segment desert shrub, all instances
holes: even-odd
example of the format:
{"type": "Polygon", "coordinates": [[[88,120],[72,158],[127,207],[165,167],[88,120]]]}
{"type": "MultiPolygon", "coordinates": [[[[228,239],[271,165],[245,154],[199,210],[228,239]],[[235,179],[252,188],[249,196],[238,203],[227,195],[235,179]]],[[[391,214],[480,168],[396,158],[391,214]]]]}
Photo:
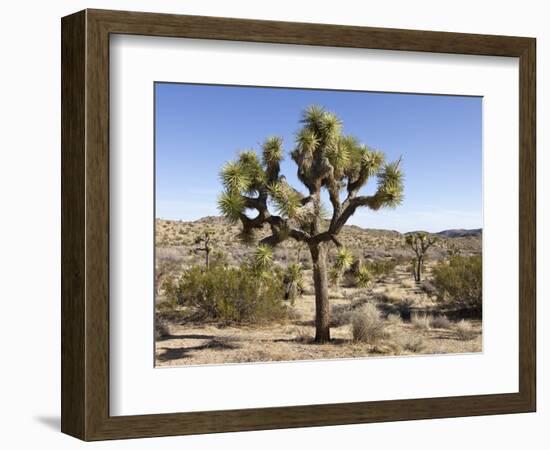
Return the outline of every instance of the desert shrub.
{"type": "Polygon", "coordinates": [[[372,344],[378,342],[386,336],[385,328],[385,324],[376,306],[370,302],[352,312],[351,316],[352,331],[354,341],[368,343],[372,344]]]}
{"type": "Polygon", "coordinates": [[[308,343],[313,341],[313,337],[309,329],[305,327],[300,327],[296,329],[295,334],[296,334],[295,341],[301,343],[308,343]]]}
{"type": "Polygon", "coordinates": [[[462,256],[456,255],[447,262],[441,262],[434,267],[432,272],[433,276],[432,283],[437,291],[438,298],[442,301],[449,301],[474,310],[481,312],[482,306],[482,260],[481,255],[467,256],[462,256]]]}
{"type": "Polygon", "coordinates": [[[182,293],[179,285],[180,280],[177,275],[173,274],[169,274],[162,282],[162,291],[164,292],[164,296],[168,299],[168,303],[170,303],[173,305],[181,305],[183,302],[183,293],[182,293]]]}
{"type": "Polygon", "coordinates": [[[388,314],[387,318],[386,319],[390,325],[398,325],[402,323],[402,320],[400,314],[388,314]]]}
{"type": "Polygon", "coordinates": [[[380,294],[381,299],[386,302],[393,303],[398,303],[403,301],[403,296],[404,296],[403,292],[397,289],[392,287],[388,287],[384,292],[380,294]]]}
{"type": "Polygon", "coordinates": [[[457,323],[456,332],[458,339],[465,341],[470,340],[476,337],[477,333],[473,328],[470,322],[466,322],[464,319],[457,323]]]}
{"type": "Polygon", "coordinates": [[[414,328],[417,329],[422,330],[426,330],[430,328],[430,319],[429,315],[416,313],[411,316],[411,322],[414,328]]]}
{"type": "Polygon", "coordinates": [[[439,315],[439,316],[432,317],[430,321],[430,326],[433,328],[443,329],[447,329],[451,327],[451,323],[447,317],[443,315],[439,315]]]}
{"type": "Polygon", "coordinates": [[[420,285],[421,289],[428,295],[430,296],[437,295],[438,292],[434,285],[428,280],[423,280],[420,285]]]}
{"type": "Polygon", "coordinates": [[[265,274],[261,276],[246,264],[240,267],[229,268],[222,266],[215,266],[205,271],[203,267],[195,266],[185,271],[182,275],[174,284],[172,291],[179,303],[195,309],[199,318],[225,321],[244,322],[261,322],[285,318],[287,309],[283,303],[284,287],[281,276],[275,271],[270,277],[265,274]]]}
{"type": "Polygon", "coordinates": [[[229,260],[228,255],[224,252],[220,250],[217,250],[211,257],[210,266],[213,267],[219,266],[220,267],[228,267],[229,265],[229,260]]]}
{"type": "Polygon", "coordinates": [[[425,348],[424,341],[421,336],[412,336],[402,342],[403,348],[408,351],[415,353],[421,352],[424,348],[424,346],[425,348]]]}
{"type": "Polygon", "coordinates": [[[155,337],[157,340],[166,337],[170,335],[170,331],[167,322],[163,319],[157,318],[155,321],[155,337]]]}
{"type": "Polygon", "coordinates": [[[367,267],[374,277],[379,277],[383,276],[388,275],[393,272],[397,264],[397,260],[393,259],[378,260],[367,263],[367,267]]]}
{"type": "Polygon", "coordinates": [[[330,318],[331,320],[330,325],[334,327],[339,327],[348,324],[354,308],[350,305],[334,305],[331,311],[330,318]]]}
{"type": "Polygon", "coordinates": [[[412,307],[413,309],[415,303],[414,299],[408,298],[407,299],[403,299],[397,306],[399,312],[403,320],[409,320],[411,319],[411,315],[412,307]]]}
{"type": "Polygon", "coordinates": [[[416,287],[416,282],[413,280],[406,278],[407,279],[403,279],[400,281],[400,285],[404,288],[411,289],[416,287]]]}

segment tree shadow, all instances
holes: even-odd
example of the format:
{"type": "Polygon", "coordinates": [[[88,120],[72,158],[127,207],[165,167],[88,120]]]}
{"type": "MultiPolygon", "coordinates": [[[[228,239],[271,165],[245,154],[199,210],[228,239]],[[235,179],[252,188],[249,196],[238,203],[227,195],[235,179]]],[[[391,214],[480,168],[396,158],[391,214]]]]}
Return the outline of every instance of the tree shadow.
{"type": "Polygon", "coordinates": [[[204,344],[190,347],[166,348],[164,352],[156,358],[162,361],[168,361],[176,359],[183,359],[191,357],[192,352],[206,349],[217,350],[233,350],[241,348],[239,346],[226,341],[217,339],[211,339],[210,341],[204,344]]]}
{"type": "Polygon", "coordinates": [[[191,334],[170,334],[158,340],[182,339],[194,339],[201,340],[214,339],[217,337],[213,335],[191,334]]]}

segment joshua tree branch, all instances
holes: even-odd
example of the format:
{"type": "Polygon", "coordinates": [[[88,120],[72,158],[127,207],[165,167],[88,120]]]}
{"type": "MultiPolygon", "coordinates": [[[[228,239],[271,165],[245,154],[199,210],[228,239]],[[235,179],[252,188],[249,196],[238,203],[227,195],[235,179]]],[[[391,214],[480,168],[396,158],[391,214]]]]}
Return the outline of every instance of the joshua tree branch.
{"type": "Polygon", "coordinates": [[[336,236],[331,236],[331,239],[338,248],[344,247],[343,246],[341,242],[340,242],[336,236]]]}
{"type": "Polygon", "coordinates": [[[289,236],[298,241],[308,243],[310,239],[309,235],[301,230],[295,228],[281,229],[275,225],[271,225],[272,230],[272,234],[264,238],[260,241],[261,244],[268,245],[273,247],[279,244],[285,240],[289,236]]]}
{"type": "Polygon", "coordinates": [[[328,186],[329,197],[333,208],[333,213],[331,223],[331,227],[337,221],[340,215],[341,211],[341,205],[339,197],[339,191],[333,179],[328,186]]]}
{"type": "Polygon", "coordinates": [[[375,209],[376,204],[378,200],[377,198],[377,194],[371,196],[363,196],[355,197],[349,200],[345,206],[343,210],[334,224],[330,228],[331,233],[335,235],[339,233],[345,224],[348,220],[356,211],[360,207],[366,206],[375,209]]]}
{"type": "Polygon", "coordinates": [[[306,196],[301,199],[301,205],[304,206],[308,204],[309,202],[313,201],[313,197],[310,195],[308,196],[306,196]]]}

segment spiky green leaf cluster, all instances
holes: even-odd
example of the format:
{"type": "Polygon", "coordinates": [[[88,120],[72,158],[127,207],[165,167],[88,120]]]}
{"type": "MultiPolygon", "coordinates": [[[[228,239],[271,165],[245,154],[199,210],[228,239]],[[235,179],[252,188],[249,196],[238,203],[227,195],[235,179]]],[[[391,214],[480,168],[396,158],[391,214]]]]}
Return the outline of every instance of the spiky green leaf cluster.
{"type": "Polygon", "coordinates": [[[296,216],[298,211],[301,207],[301,201],[302,195],[293,189],[285,182],[277,182],[269,185],[268,189],[273,203],[278,213],[285,218],[292,218],[296,216]]]}
{"type": "Polygon", "coordinates": [[[303,280],[303,268],[301,264],[294,263],[289,265],[286,269],[285,274],[285,280],[286,278],[289,283],[301,283],[303,280]]]}
{"type": "Polygon", "coordinates": [[[387,163],[378,174],[378,182],[377,195],[380,199],[381,203],[380,206],[390,207],[393,208],[401,204],[403,197],[404,184],[403,181],[403,174],[399,167],[400,160],[392,163],[387,163]]]}
{"type": "Polygon", "coordinates": [[[270,178],[277,178],[279,169],[278,162],[282,159],[281,138],[269,138],[263,145],[263,156],[261,162],[256,153],[252,150],[240,152],[236,160],[226,163],[220,172],[220,177],[224,190],[218,201],[218,207],[220,211],[224,216],[232,221],[238,220],[244,212],[246,205],[246,199],[242,196],[256,194],[265,190],[270,178]]]}
{"type": "Polygon", "coordinates": [[[244,212],[245,208],[245,202],[243,197],[236,191],[225,191],[218,197],[218,207],[223,216],[229,220],[233,223],[238,222],[244,212]]]}
{"type": "Polygon", "coordinates": [[[259,245],[256,250],[254,256],[254,268],[258,271],[262,272],[268,270],[273,264],[273,252],[271,247],[267,245],[259,245]]]}
{"type": "Polygon", "coordinates": [[[338,250],[338,252],[336,256],[336,260],[335,267],[342,272],[348,270],[354,262],[354,257],[351,251],[343,247],[338,250]]]}
{"type": "Polygon", "coordinates": [[[373,278],[371,273],[367,265],[363,264],[361,264],[357,272],[356,277],[356,282],[359,287],[366,287],[369,285],[373,278]]]}
{"type": "Polygon", "coordinates": [[[240,152],[238,162],[242,171],[250,180],[249,186],[244,192],[249,193],[258,192],[261,188],[265,186],[266,180],[264,169],[257,155],[253,150],[240,152]]]}
{"type": "MultiPolygon", "coordinates": [[[[296,136],[296,146],[291,155],[298,166],[298,176],[303,183],[311,189],[319,183],[329,189],[335,189],[339,190],[347,186],[349,192],[354,194],[367,183],[368,179],[378,174],[389,179],[392,174],[392,164],[385,165],[383,152],[371,149],[360,143],[355,137],[342,135],[341,121],[333,114],[318,106],[310,106],[305,110],[301,122],[303,126],[296,136]]],[[[380,196],[380,206],[394,206],[399,203],[402,192],[402,184],[387,182],[384,186],[384,202],[380,196]]]]}
{"type": "Polygon", "coordinates": [[[241,219],[246,236],[251,236],[253,229],[260,229],[267,221],[270,225],[275,237],[269,243],[282,242],[283,238],[291,233],[285,234],[285,227],[298,227],[306,234],[292,233],[302,239],[310,233],[317,233],[323,228],[319,225],[323,218],[332,217],[328,232],[338,233],[342,226],[342,217],[350,217],[357,207],[368,207],[375,210],[384,207],[394,207],[401,203],[403,196],[403,176],[399,167],[400,161],[385,164],[383,153],[361,144],[355,137],[342,135],[342,123],[336,115],[318,106],[310,106],[303,113],[301,130],[297,133],[295,149],[290,154],[298,166],[298,177],[310,192],[306,198],[301,193],[287,184],[285,178],[280,175],[280,163],[283,159],[282,140],[277,137],[269,137],[262,145],[261,159],[254,151],[242,151],[235,160],[226,164],[219,173],[225,192],[219,197],[219,208],[223,215],[233,221],[241,219]],[[375,175],[378,181],[376,194],[354,201],[362,187],[375,175]],[[333,211],[328,215],[322,209],[320,203],[322,188],[328,190],[333,211]],[[275,218],[269,214],[268,205],[273,205],[280,217],[275,218]],[[254,217],[248,217],[244,212],[249,210],[257,210],[258,214],[254,217]],[[340,200],[343,189],[348,191],[345,201],[340,200]],[[292,225],[284,224],[290,218],[292,225]]]}
{"type": "Polygon", "coordinates": [[[265,140],[262,146],[262,150],[263,162],[266,167],[271,165],[280,163],[283,159],[282,140],[280,137],[272,136],[265,140]]]}
{"type": "Polygon", "coordinates": [[[224,165],[220,173],[220,178],[225,189],[229,192],[238,192],[247,191],[249,188],[252,180],[250,175],[246,172],[238,161],[230,161],[224,165]]]}

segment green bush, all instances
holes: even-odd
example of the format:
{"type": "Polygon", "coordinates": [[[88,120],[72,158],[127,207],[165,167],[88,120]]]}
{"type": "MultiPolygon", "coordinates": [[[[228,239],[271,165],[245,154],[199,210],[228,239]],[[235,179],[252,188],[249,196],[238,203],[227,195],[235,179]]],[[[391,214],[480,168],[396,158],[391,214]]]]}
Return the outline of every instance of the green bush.
{"type": "Polygon", "coordinates": [[[385,260],[380,260],[369,262],[367,263],[367,267],[374,277],[379,277],[388,275],[393,272],[397,265],[397,260],[393,259],[385,260]]]}
{"type": "Polygon", "coordinates": [[[442,301],[452,302],[464,307],[481,312],[482,306],[482,259],[481,255],[469,256],[463,256],[455,255],[447,262],[442,262],[435,266],[432,273],[433,277],[432,283],[437,292],[438,298],[442,301]]]}
{"type": "Polygon", "coordinates": [[[174,283],[170,292],[174,299],[180,304],[194,309],[198,317],[203,320],[207,319],[220,321],[257,323],[286,318],[287,307],[283,304],[284,292],[284,285],[278,272],[274,272],[273,276],[259,276],[249,267],[244,265],[236,268],[230,268],[220,265],[216,265],[207,270],[203,267],[195,266],[185,271],[174,283]]]}

